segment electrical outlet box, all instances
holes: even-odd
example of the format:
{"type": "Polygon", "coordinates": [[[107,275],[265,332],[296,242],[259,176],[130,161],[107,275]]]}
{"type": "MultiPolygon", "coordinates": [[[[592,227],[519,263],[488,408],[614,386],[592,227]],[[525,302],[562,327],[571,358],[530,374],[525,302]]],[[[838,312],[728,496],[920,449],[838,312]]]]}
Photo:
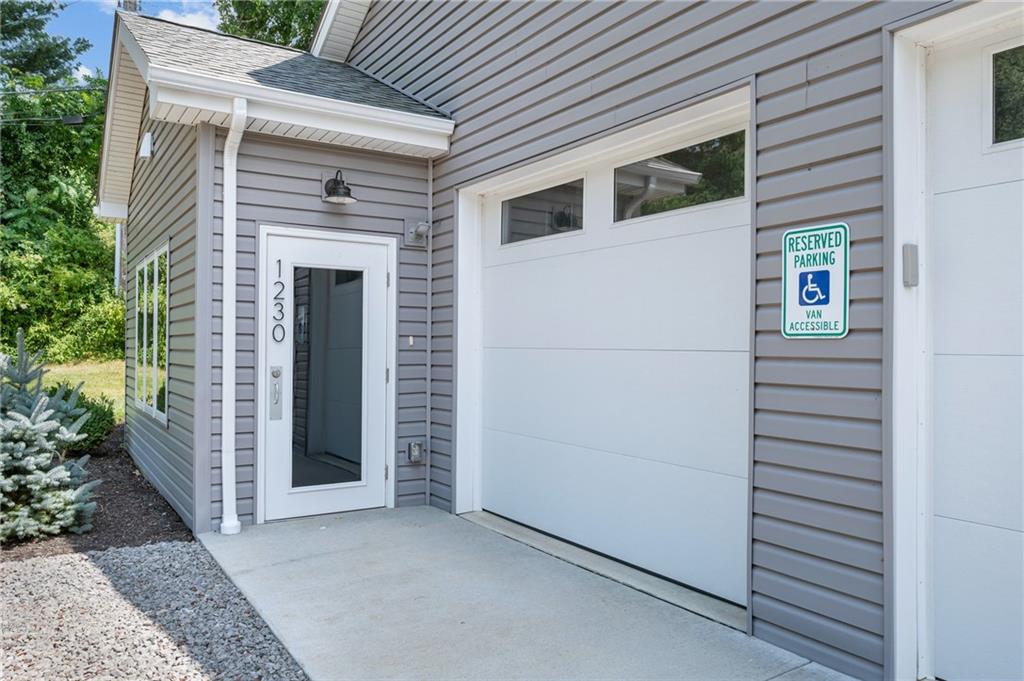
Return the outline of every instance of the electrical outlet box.
{"type": "Polygon", "coordinates": [[[422,441],[413,441],[408,444],[407,449],[407,458],[410,463],[420,463],[423,461],[424,451],[424,445],[422,441]]]}

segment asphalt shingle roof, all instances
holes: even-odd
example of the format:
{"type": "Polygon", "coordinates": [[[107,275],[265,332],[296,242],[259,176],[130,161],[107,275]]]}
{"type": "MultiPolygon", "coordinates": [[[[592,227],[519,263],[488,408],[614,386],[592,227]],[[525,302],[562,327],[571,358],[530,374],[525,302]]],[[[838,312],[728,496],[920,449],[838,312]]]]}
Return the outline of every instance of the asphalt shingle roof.
{"type": "Polygon", "coordinates": [[[251,85],[260,85],[285,91],[318,96],[404,112],[448,119],[446,115],[347,64],[319,58],[300,50],[250,40],[141,15],[123,12],[118,15],[152,64],[161,67],[174,68],[251,85]]]}

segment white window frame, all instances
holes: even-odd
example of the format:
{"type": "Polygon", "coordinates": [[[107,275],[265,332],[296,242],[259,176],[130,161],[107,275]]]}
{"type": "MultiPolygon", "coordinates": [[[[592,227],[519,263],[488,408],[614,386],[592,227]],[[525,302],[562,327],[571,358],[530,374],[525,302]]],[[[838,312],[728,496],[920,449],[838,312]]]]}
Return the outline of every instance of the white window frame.
{"type": "Polygon", "coordinates": [[[501,242],[504,231],[504,224],[499,232],[498,249],[512,249],[543,241],[570,238],[583,235],[587,229],[587,219],[588,213],[586,207],[590,183],[587,172],[583,170],[566,174],[564,178],[558,179],[549,178],[541,185],[528,189],[517,189],[506,195],[498,195],[493,198],[500,211],[502,206],[506,202],[552,188],[578,181],[583,182],[581,228],[560,233],[556,232],[506,243],[501,242]]]}
{"type": "Polygon", "coordinates": [[[133,388],[136,408],[151,416],[165,426],[168,422],[169,382],[169,331],[170,267],[169,244],[165,243],[147,256],[135,266],[135,371],[133,388]],[[163,340],[165,356],[167,360],[165,386],[164,410],[160,411],[157,407],[157,345],[156,328],[158,324],[158,296],[153,296],[150,328],[139,329],[139,307],[142,296],[139,285],[139,275],[141,271],[143,288],[147,288],[150,272],[156,272],[154,283],[154,292],[159,288],[159,268],[152,265],[158,262],[161,255],[166,257],[168,276],[167,294],[164,305],[165,333],[163,340]],[[153,392],[153,406],[148,405],[145,399],[147,383],[153,392]],[[154,357],[151,367],[147,370],[145,358],[154,357]],[[144,360],[140,363],[140,354],[145,351],[144,360]],[[140,370],[144,381],[139,383],[140,370]]]}
{"type": "Polygon", "coordinates": [[[995,128],[994,113],[994,82],[993,75],[994,55],[998,53],[1024,45],[1024,38],[1016,37],[987,46],[982,53],[982,111],[983,120],[982,125],[982,153],[986,154],[999,152],[1024,147],[1024,138],[1018,138],[996,143],[994,139],[995,128]]]}
{"type": "Polygon", "coordinates": [[[713,139],[717,139],[739,132],[744,132],[744,189],[741,195],[626,219],[616,220],[613,214],[611,228],[615,229],[642,223],[656,219],[676,216],[725,205],[729,202],[743,204],[748,203],[751,192],[751,160],[752,154],[749,116],[736,109],[730,116],[723,114],[724,122],[714,128],[710,128],[683,138],[684,142],[677,140],[649,150],[642,154],[636,154],[617,160],[612,169],[612,192],[616,190],[614,176],[615,171],[632,163],[653,158],[684,149],[713,139]]]}

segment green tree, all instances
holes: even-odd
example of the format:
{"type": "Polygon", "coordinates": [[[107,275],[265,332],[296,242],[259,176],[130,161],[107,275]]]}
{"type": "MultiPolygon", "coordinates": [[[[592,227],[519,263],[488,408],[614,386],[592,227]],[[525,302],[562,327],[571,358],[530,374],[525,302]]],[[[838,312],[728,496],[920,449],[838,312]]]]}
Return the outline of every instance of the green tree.
{"type": "Polygon", "coordinates": [[[29,355],[19,333],[16,356],[0,355],[0,542],[58,534],[67,530],[77,533],[89,531],[96,503],[90,498],[99,481],[86,482],[85,464],[89,456],[74,460],[64,458],[64,452],[84,438],[78,431],[89,418],[89,412],[77,405],[80,386],[69,393],[62,387],[50,395],[42,390],[42,379],[45,369],[38,353],[29,355]]]}
{"type": "Polygon", "coordinates": [[[24,327],[28,346],[32,351],[52,345],[57,351],[49,359],[59,361],[91,356],[114,358],[123,355],[123,343],[111,341],[110,334],[93,334],[91,344],[82,342],[82,320],[96,320],[98,310],[111,327],[124,317],[113,291],[113,227],[96,220],[92,213],[102,133],[106,80],[96,77],[81,85],[68,76],[78,64],[81,42],[45,34],[45,25],[62,6],[53,3],[0,0],[4,21],[4,61],[0,68],[0,101],[3,115],[0,121],[0,319],[0,350],[11,351],[15,345],[14,330],[24,327]],[[7,31],[8,15],[21,23],[10,35],[7,31]],[[53,49],[54,45],[71,46],[66,50],[53,49]],[[29,67],[39,72],[22,72],[29,67]]]}
{"type": "Polygon", "coordinates": [[[215,0],[215,6],[220,16],[219,30],[226,33],[271,43],[304,49],[309,48],[324,4],[323,0],[215,0]]]}
{"type": "Polygon", "coordinates": [[[6,71],[17,74],[31,74],[40,78],[46,84],[52,84],[71,76],[80,56],[92,46],[85,38],[70,39],[66,37],[49,35],[45,30],[47,23],[66,7],[66,3],[49,0],[4,0],[0,5],[0,61],[6,71]]]}

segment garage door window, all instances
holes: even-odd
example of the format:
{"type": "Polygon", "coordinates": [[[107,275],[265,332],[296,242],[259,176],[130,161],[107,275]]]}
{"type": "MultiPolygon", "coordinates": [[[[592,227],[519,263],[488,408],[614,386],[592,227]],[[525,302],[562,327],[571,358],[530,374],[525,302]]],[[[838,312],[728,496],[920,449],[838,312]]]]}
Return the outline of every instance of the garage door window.
{"type": "Polygon", "coordinates": [[[558,234],[582,230],[583,226],[583,195],[584,179],[579,179],[501,202],[502,221],[501,244],[508,244],[558,234]]]}
{"type": "Polygon", "coordinates": [[[992,59],[993,143],[1000,143],[1024,138],[1024,44],[1013,48],[994,53],[992,59]]]}
{"type": "Polygon", "coordinates": [[[745,132],[741,130],[663,154],[631,163],[615,169],[615,220],[620,221],[742,196],[745,191],[745,132]]]}

